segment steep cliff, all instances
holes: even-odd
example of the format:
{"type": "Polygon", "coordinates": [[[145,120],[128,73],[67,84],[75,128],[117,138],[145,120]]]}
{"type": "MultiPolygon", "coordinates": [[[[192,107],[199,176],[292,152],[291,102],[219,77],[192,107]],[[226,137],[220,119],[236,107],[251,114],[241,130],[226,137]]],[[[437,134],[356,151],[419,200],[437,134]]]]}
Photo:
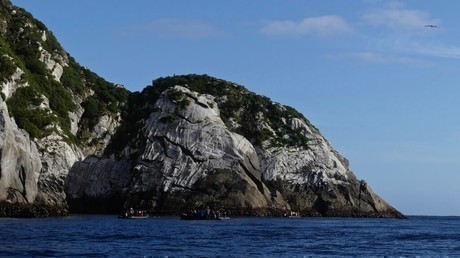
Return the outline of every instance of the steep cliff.
{"type": "Polygon", "coordinates": [[[141,92],[130,93],[121,86],[110,83],[77,63],[60,45],[48,29],[24,10],[13,6],[6,0],[0,0],[0,91],[0,216],[42,216],[67,214],[68,210],[79,212],[120,212],[123,208],[136,207],[156,212],[172,214],[186,209],[204,206],[228,209],[237,214],[281,214],[292,209],[311,216],[403,217],[400,213],[375,194],[365,182],[358,180],[348,166],[348,161],[333,149],[331,145],[305,117],[292,108],[276,103],[265,97],[254,94],[242,86],[205,75],[176,76],[157,79],[141,92]]]}
{"type": "Polygon", "coordinates": [[[106,125],[111,134],[115,129],[120,115],[120,107],[129,94],[126,90],[107,82],[87,69],[80,66],[60,45],[44,24],[34,18],[24,10],[14,6],[9,1],[3,0],[0,3],[0,105],[1,115],[0,126],[2,133],[0,170],[0,215],[34,216],[34,212],[44,216],[51,214],[67,214],[68,207],[64,190],[64,182],[69,170],[77,160],[83,159],[87,153],[97,153],[107,145],[109,138],[102,130],[106,125]],[[15,209],[12,204],[18,204],[15,209]]]}

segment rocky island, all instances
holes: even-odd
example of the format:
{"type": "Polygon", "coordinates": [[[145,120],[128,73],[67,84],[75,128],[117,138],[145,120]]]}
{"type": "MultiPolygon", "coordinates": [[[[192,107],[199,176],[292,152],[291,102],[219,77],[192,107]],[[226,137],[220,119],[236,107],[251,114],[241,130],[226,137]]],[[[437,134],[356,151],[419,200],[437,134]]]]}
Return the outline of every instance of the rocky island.
{"type": "Polygon", "coordinates": [[[306,216],[338,216],[403,218],[402,214],[374,193],[366,182],[358,179],[349,168],[348,160],[340,155],[312,124],[296,110],[249,91],[241,85],[206,75],[187,75],[158,78],[140,92],[130,92],[122,86],[110,83],[76,62],[62,47],[46,26],[24,10],[14,6],[7,0],[0,0],[0,216],[13,216],[26,217],[66,215],[70,212],[89,213],[117,213],[129,207],[144,209],[154,213],[175,214],[190,208],[208,206],[223,208],[240,215],[279,215],[287,211],[297,211],[306,216]]]}

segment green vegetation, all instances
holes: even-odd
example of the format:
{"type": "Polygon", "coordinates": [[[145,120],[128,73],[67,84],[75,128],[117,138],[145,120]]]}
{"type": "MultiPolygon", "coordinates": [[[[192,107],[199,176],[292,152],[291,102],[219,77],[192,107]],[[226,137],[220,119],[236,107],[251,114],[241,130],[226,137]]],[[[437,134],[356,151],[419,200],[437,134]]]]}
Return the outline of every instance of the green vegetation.
{"type": "Polygon", "coordinates": [[[0,51],[0,83],[3,83],[8,81],[11,76],[12,76],[16,69],[16,67],[10,58],[1,50],[0,51]]]}
{"type": "Polygon", "coordinates": [[[56,81],[51,73],[40,60],[43,48],[54,58],[59,56],[68,57],[54,36],[43,23],[33,18],[31,14],[20,8],[15,8],[16,14],[13,14],[10,5],[4,8],[8,2],[2,1],[2,11],[0,15],[1,19],[7,21],[6,33],[0,35],[0,82],[7,80],[14,72],[17,66],[24,71],[23,82],[27,82],[29,86],[18,89],[14,95],[7,101],[10,113],[15,119],[19,127],[23,128],[33,136],[38,138],[46,136],[53,131],[57,131],[56,126],[62,127],[64,139],[74,143],[78,143],[77,138],[70,132],[71,124],[68,113],[75,111],[76,107],[73,99],[74,95],[78,95],[82,98],[89,95],[91,90],[94,94],[84,100],[82,105],[85,109],[82,119],[82,126],[88,130],[97,123],[97,118],[104,114],[115,114],[122,111],[122,107],[128,100],[129,92],[121,87],[117,87],[101,78],[87,69],[81,67],[73,58],[69,58],[68,66],[64,67],[60,82],[56,81]],[[43,101],[42,96],[46,97],[49,101],[49,109],[35,108],[43,101]],[[46,35],[46,41],[41,37],[46,35]],[[43,128],[54,128],[47,130],[43,128]]]}
{"type": "Polygon", "coordinates": [[[32,137],[39,138],[46,136],[47,132],[43,131],[44,127],[56,121],[56,117],[55,117],[45,110],[40,109],[36,108],[31,109],[30,106],[38,106],[42,101],[41,97],[37,93],[37,92],[30,87],[24,87],[17,90],[13,98],[10,98],[7,103],[9,107],[9,112],[14,115],[15,120],[19,127],[25,129],[32,137]]]}
{"type": "Polygon", "coordinates": [[[15,119],[19,127],[23,128],[33,136],[38,138],[48,135],[43,132],[37,133],[37,130],[42,130],[44,127],[53,123],[58,123],[68,137],[71,137],[70,128],[70,120],[67,112],[75,110],[75,105],[69,92],[60,84],[53,80],[49,80],[47,76],[35,74],[26,73],[26,78],[29,83],[28,87],[19,88],[16,92],[7,102],[11,114],[15,119]],[[36,108],[43,100],[40,95],[45,96],[49,101],[49,107],[53,112],[36,108]]]}
{"type": "MultiPolygon", "coordinates": [[[[143,120],[147,119],[150,113],[154,111],[153,106],[158,99],[162,92],[175,86],[179,85],[187,87],[191,90],[203,94],[210,94],[216,96],[216,101],[221,112],[221,117],[228,127],[234,131],[244,136],[260,147],[268,147],[263,143],[268,139],[271,146],[280,146],[287,145],[308,148],[308,138],[304,136],[304,132],[292,129],[289,122],[284,123],[283,118],[287,121],[293,118],[299,118],[309,123],[302,114],[298,113],[295,109],[272,102],[269,98],[257,95],[252,93],[242,86],[205,75],[185,75],[161,78],[154,80],[151,86],[146,87],[142,92],[133,93],[129,101],[127,112],[132,115],[128,117],[123,116],[124,122],[120,128],[119,135],[113,138],[112,147],[115,149],[124,147],[128,142],[126,135],[137,135],[143,120]],[[234,128],[232,127],[230,120],[237,122],[241,126],[234,128]],[[265,128],[259,128],[261,122],[267,124],[272,130],[265,128]],[[259,116],[262,121],[258,121],[259,116]]],[[[168,97],[177,104],[175,113],[165,117],[161,118],[161,122],[166,123],[173,122],[177,117],[176,113],[189,104],[185,100],[189,100],[185,97],[183,92],[176,90],[169,90],[168,97]]]]}
{"type": "Polygon", "coordinates": [[[164,117],[160,118],[160,122],[165,123],[170,123],[176,120],[176,115],[172,114],[170,114],[164,117]]]}
{"type": "Polygon", "coordinates": [[[16,70],[16,66],[11,61],[8,57],[8,56],[0,54],[0,83],[7,82],[11,76],[16,70]]]}
{"type": "Polygon", "coordinates": [[[9,10],[11,7],[11,3],[7,0],[0,0],[0,7],[1,5],[0,11],[0,15],[3,16],[8,16],[9,14],[9,10]]]}
{"type": "MultiPolygon", "coordinates": [[[[170,100],[176,103],[175,112],[175,114],[177,114],[183,109],[189,105],[190,105],[190,100],[185,95],[182,91],[174,89],[170,89],[168,93],[168,96],[170,100]]],[[[171,119],[169,119],[165,121],[171,121],[171,119]]]]}
{"type": "Polygon", "coordinates": [[[13,74],[15,72],[16,68],[15,62],[13,56],[14,56],[7,43],[6,43],[2,37],[0,37],[0,84],[9,80],[9,79],[13,74]]]}
{"type": "Polygon", "coordinates": [[[126,115],[126,109],[121,107],[128,101],[130,93],[125,89],[121,87],[117,87],[113,84],[108,82],[94,73],[87,69],[81,69],[82,75],[85,78],[86,84],[90,89],[94,91],[94,94],[86,99],[82,104],[85,111],[82,117],[83,122],[87,123],[87,128],[91,128],[98,123],[97,119],[102,115],[107,114],[113,115],[119,112],[126,115]]]}
{"type": "Polygon", "coordinates": [[[148,85],[142,92],[134,92],[128,96],[128,100],[121,113],[122,123],[115,134],[112,138],[110,143],[107,147],[107,153],[116,153],[122,150],[126,146],[135,140],[136,136],[140,136],[139,131],[143,125],[142,122],[146,120],[151,113],[155,111],[154,104],[162,92],[158,89],[148,85]]]}
{"type": "MultiPolygon", "coordinates": [[[[311,126],[308,120],[301,114],[291,107],[285,106],[272,102],[269,98],[252,93],[242,86],[229,82],[211,77],[207,75],[183,75],[156,79],[153,83],[153,87],[160,91],[176,85],[182,85],[187,87],[191,90],[204,94],[210,94],[219,97],[227,96],[226,97],[216,99],[221,113],[221,117],[228,127],[252,141],[257,145],[263,149],[265,140],[270,140],[271,146],[281,146],[285,145],[294,146],[299,146],[308,148],[308,139],[301,130],[293,130],[289,123],[284,123],[283,118],[287,121],[293,118],[298,118],[304,121],[311,126]],[[273,131],[266,128],[258,128],[261,122],[265,122],[273,131]],[[231,119],[241,125],[236,128],[232,128],[230,121],[231,119]],[[257,121],[259,116],[263,121],[257,121]]],[[[172,99],[179,98],[175,92],[172,99]]]]}
{"type": "Polygon", "coordinates": [[[84,83],[83,83],[81,74],[79,72],[79,68],[78,66],[77,68],[75,63],[74,64],[73,62],[71,66],[67,66],[63,68],[63,73],[60,80],[63,85],[67,88],[71,89],[74,93],[81,94],[84,92],[84,83]]]}
{"type": "Polygon", "coordinates": [[[7,102],[11,114],[15,119],[19,127],[23,128],[27,131],[34,137],[44,137],[48,132],[43,128],[50,124],[59,123],[64,131],[70,134],[70,123],[67,112],[74,110],[75,106],[69,93],[63,86],[54,80],[50,73],[39,59],[40,55],[39,47],[42,40],[37,28],[32,25],[37,23],[30,14],[19,8],[17,14],[9,16],[7,32],[5,37],[0,39],[2,50],[2,58],[8,60],[2,63],[2,80],[5,80],[14,73],[16,67],[20,67],[25,73],[23,79],[29,83],[29,87],[19,88],[13,96],[7,102]],[[50,110],[35,108],[43,101],[41,96],[44,96],[50,100],[50,110]]]}

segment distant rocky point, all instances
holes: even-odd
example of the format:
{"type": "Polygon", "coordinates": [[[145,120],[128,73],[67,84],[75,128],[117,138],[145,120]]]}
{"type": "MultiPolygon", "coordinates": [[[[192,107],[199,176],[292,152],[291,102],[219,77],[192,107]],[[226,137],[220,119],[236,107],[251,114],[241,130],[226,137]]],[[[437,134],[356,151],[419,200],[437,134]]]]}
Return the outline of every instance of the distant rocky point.
{"type": "Polygon", "coordinates": [[[110,83],[76,62],[61,46],[46,26],[24,10],[14,6],[7,0],[0,0],[0,185],[0,216],[32,217],[37,216],[63,216],[70,212],[99,213],[117,213],[131,207],[161,214],[178,214],[182,211],[200,207],[229,210],[234,215],[268,215],[277,216],[289,211],[295,211],[306,216],[332,216],[404,218],[402,214],[374,193],[363,180],[358,180],[349,167],[348,160],[341,156],[311,123],[296,110],[249,91],[240,85],[206,75],[187,75],[159,78],[140,92],[130,92],[120,85],[110,83]]]}

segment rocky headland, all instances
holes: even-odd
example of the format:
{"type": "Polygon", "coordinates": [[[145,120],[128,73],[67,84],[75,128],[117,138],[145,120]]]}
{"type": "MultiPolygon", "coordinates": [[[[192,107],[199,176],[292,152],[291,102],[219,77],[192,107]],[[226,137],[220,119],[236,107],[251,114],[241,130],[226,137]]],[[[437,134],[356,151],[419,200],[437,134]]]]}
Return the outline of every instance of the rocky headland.
{"type": "Polygon", "coordinates": [[[0,216],[28,217],[66,215],[70,212],[101,213],[117,213],[130,207],[149,210],[154,213],[177,214],[186,209],[209,206],[216,209],[223,208],[239,215],[279,215],[292,210],[307,216],[335,216],[403,218],[402,214],[374,193],[365,181],[359,180],[349,168],[349,164],[305,117],[294,109],[251,92],[241,85],[205,75],[188,75],[159,78],[140,92],[130,92],[122,86],[110,83],[76,62],[61,46],[46,26],[24,10],[14,6],[7,0],[0,0],[0,91],[0,216]]]}

